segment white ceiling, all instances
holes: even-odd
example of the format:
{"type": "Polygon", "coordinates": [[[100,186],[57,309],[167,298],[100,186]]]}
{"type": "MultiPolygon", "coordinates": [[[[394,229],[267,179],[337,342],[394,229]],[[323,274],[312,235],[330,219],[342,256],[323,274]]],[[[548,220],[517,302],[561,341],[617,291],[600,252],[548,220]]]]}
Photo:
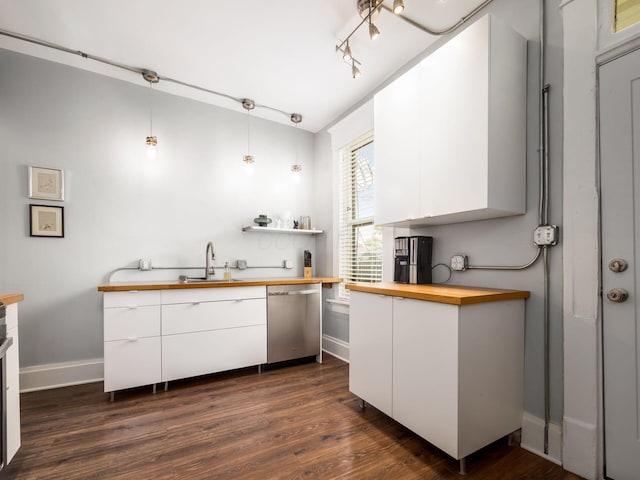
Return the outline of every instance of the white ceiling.
{"type": "MultiPolygon", "coordinates": [[[[375,41],[370,41],[366,26],[359,29],[350,41],[354,57],[362,62],[362,75],[355,80],[351,78],[351,68],[334,49],[361,21],[354,0],[26,0],[0,0],[0,29],[43,40],[131,66],[153,70],[159,74],[239,98],[251,98],[257,103],[304,116],[300,127],[314,132],[329,124],[350,107],[364,98],[382,82],[436,39],[385,11],[374,21],[382,33],[375,41]]],[[[405,0],[406,16],[428,27],[437,29],[451,26],[483,0],[405,0]]],[[[15,50],[144,84],[143,78],[75,56],[0,36],[0,47],[15,50]]],[[[242,111],[242,107],[235,102],[161,81],[156,88],[242,111]]],[[[289,117],[268,110],[255,109],[255,115],[290,124],[289,117]]],[[[393,0],[385,0],[390,7],[393,0]]]]}

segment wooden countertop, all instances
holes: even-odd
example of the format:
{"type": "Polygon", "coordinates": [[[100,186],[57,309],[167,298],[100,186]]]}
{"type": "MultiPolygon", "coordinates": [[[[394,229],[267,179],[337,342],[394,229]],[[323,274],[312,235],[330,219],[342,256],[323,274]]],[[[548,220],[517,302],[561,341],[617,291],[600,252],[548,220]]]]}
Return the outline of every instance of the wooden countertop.
{"type": "Polygon", "coordinates": [[[448,285],[422,285],[391,283],[354,283],[345,285],[348,290],[393,296],[457,305],[463,305],[508,300],[529,298],[530,291],[498,289],[448,285]]]}
{"type": "Polygon", "coordinates": [[[279,285],[302,284],[313,284],[317,283],[330,284],[343,282],[341,278],[322,277],[302,278],[296,277],[294,278],[249,279],[241,279],[229,281],[199,282],[183,283],[176,281],[138,282],[117,282],[106,285],[102,285],[98,286],[98,291],[107,292],[127,291],[136,290],[159,290],[174,289],[197,288],[220,288],[244,286],[260,286],[279,285]]]}
{"type": "Polygon", "coordinates": [[[7,305],[20,302],[24,300],[24,295],[21,293],[12,293],[8,294],[0,294],[0,302],[5,303],[3,304],[7,305]]]}

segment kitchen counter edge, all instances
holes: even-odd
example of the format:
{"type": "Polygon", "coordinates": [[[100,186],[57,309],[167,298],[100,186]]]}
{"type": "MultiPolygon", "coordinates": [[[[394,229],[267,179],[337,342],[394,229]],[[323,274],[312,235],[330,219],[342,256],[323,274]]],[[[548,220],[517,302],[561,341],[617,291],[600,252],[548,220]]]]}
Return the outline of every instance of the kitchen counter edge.
{"type": "Polygon", "coordinates": [[[347,290],[421,300],[456,305],[465,305],[490,302],[529,298],[530,292],[526,291],[450,285],[436,285],[432,284],[426,285],[386,283],[351,283],[346,285],[347,290]]]}
{"type": "Polygon", "coordinates": [[[313,284],[320,283],[325,284],[342,283],[342,278],[324,277],[313,277],[311,278],[285,278],[242,280],[205,282],[183,283],[177,281],[173,282],[162,281],[158,282],[137,282],[117,283],[98,286],[98,291],[105,292],[131,291],[134,290],[163,290],[193,288],[225,288],[230,287],[253,286],[287,285],[296,284],[313,284]]]}
{"type": "Polygon", "coordinates": [[[11,293],[9,294],[0,294],[0,302],[4,303],[5,305],[9,305],[11,304],[20,302],[24,300],[24,295],[21,293],[11,293]]]}

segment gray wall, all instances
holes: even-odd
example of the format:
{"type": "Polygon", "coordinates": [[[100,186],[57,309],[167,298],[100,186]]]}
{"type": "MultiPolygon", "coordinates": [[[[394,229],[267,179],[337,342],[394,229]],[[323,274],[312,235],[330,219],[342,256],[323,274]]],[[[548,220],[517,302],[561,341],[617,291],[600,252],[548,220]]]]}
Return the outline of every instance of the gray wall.
{"type": "MultiPolygon", "coordinates": [[[[494,13],[528,39],[527,152],[527,214],[522,216],[426,228],[413,229],[410,233],[434,236],[434,263],[449,263],[450,255],[462,253],[469,255],[472,265],[521,265],[532,259],[536,251],[532,241],[533,229],[537,226],[538,172],[539,3],[528,0],[496,0],[484,11],[494,13]]],[[[535,266],[525,271],[515,272],[471,271],[456,273],[449,283],[454,284],[523,289],[531,291],[531,297],[526,303],[525,378],[525,410],[539,417],[544,417],[543,324],[543,280],[542,265],[539,261],[535,266]]],[[[546,81],[551,85],[550,108],[550,144],[551,182],[550,222],[562,227],[562,25],[556,2],[547,1],[547,42],[546,81]]],[[[561,424],[563,400],[562,357],[562,243],[550,250],[551,278],[550,284],[551,326],[550,332],[551,342],[551,420],[561,424]]],[[[451,37],[440,39],[378,87],[376,91],[406,71],[451,37]]],[[[332,161],[331,155],[318,155],[323,150],[316,145],[316,169],[329,169],[332,161]]],[[[348,331],[347,319],[335,314],[332,320],[335,332],[348,331]]],[[[446,277],[444,269],[440,266],[435,272],[434,281],[443,281],[446,277]]],[[[330,136],[324,131],[317,135],[318,141],[330,142],[330,136]]],[[[392,244],[388,241],[384,244],[387,258],[392,255],[392,244]]],[[[375,91],[354,106],[353,110],[371,98],[375,91]]],[[[385,278],[390,278],[391,273],[385,270],[385,278]]]]}
{"type": "MultiPolygon", "coordinates": [[[[107,273],[118,267],[136,264],[139,257],[151,258],[155,266],[203,266],[206,241],[214,240],[219,265],[243,257],[252,265],[281,265],[284,258],[294,260],[294,270],[264,269],[243,271],[244,276],[302,276],[302,250],[315,250],[315,236],[243,233],[240,228],[262,212],[276,217],[308,215],[315,219],[313,189],[314,135],[303,130],[252,117],[252,152],[256,159],[256,172],[247,177],[241,160],[246,148],[247,116],[239,105],[237,112],[154,91],[154,130],[159,142],[157,159],[146,159],[144,141],[149,125],[149,86],[137,85],[0,49],[0,179],[0,292],[23,292],[26,300],[20,305],[21,367],[102,357],[102,298],[96,287],[105,282],[107,273]],[[66,198],[63,203],[28,199],[27,165],[57,167],[65,171],[66,198]],[[29,238],[28,204],[64,205],[65,239],[29,238]],[[300,184],[291,182],[290,166],[296,157],[295,142],[298,146],[298,159],[304,168],[300,184]]],[[[179,272],[135,272],[129,279],[176,278],[179,272]]]]}

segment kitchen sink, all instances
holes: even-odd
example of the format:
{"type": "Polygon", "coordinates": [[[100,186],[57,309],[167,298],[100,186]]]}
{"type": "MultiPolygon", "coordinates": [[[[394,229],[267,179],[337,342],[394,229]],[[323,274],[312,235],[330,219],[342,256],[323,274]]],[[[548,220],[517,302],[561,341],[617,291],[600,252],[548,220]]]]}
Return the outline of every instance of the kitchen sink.
{"type": "Polygon", "coordinates": [[[232,279],[228,280],[220,279],[207,279],[204,277],[189,277],[185,275],[180,275],[178,280],[182,283],[227,283],[232,282],[241,281],[241,279],[232,279]]]}

